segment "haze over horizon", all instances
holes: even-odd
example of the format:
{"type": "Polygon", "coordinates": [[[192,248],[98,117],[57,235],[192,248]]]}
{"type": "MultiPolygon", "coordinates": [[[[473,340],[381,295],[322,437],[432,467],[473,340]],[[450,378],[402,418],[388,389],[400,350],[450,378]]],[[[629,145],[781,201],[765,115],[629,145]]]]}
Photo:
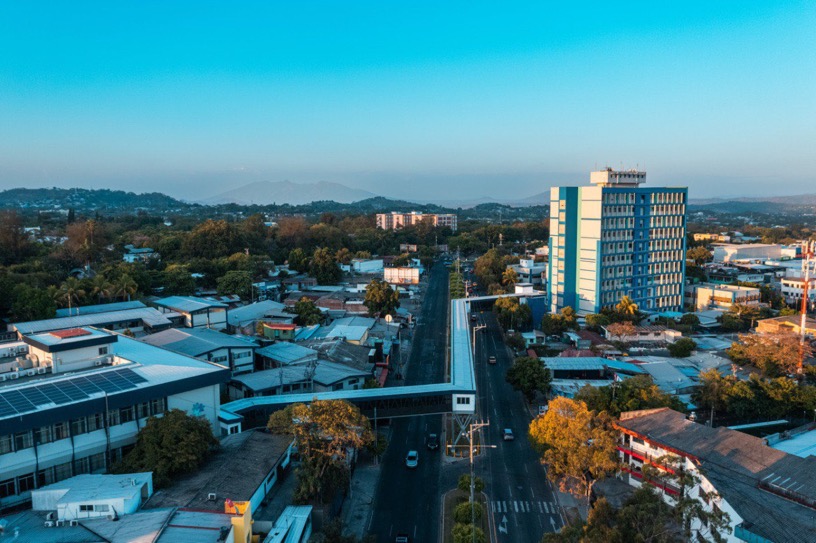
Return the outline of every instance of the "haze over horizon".
{"type": "Polygon", "coordinates": [[[496,7],[486,3],[383,4],[378,2],[278,4],[260,2],[226,6],[215,3],[131,4],[89,3],[56,4],[37,2],[0,4],[0,139],[0,188],[56,186],[156,191],[187,200],[200,200],[253,181],[334,182],[392,198],[442,200],[488,197],[499,199],[524,198],[544,191],[553,184],[586,184],[590,170],[606,166],[646,169],[648,184],[689,186],[691,198],[786,195],[816,192],[816,121],[816,58],[813,54],[816,3],[690,2],[663,8],[647,3],[546,6],[535,3],[496,7]]]}

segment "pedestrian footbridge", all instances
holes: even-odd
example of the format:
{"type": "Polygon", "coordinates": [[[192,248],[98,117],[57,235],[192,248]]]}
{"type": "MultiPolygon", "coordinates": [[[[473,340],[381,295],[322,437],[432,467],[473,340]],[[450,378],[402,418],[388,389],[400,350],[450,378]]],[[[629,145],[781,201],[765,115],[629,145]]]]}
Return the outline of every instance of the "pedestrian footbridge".
{"type": "MultiPolygon", "coordinates": [[[[270,414],[294,403],[308,403],[314,400],[345,400],[359,407],[362,413],[371,418],[389,418],[436,414],[452,414],[453,423],[457,424],[453,434],[459,436],[471,421],[476,409],[476,383],[469,321],[470,299],[451,300],[450,367],[450,380],[445,383],[325,392],[321,393],[288,394],[247,398],[227,403],[221,406],[219,418],[223,433],[238,433],[244,428],[264,426],[270,414]]],[[[480,301],[499,298],[499,295],[474,299],[480,301]]]]}

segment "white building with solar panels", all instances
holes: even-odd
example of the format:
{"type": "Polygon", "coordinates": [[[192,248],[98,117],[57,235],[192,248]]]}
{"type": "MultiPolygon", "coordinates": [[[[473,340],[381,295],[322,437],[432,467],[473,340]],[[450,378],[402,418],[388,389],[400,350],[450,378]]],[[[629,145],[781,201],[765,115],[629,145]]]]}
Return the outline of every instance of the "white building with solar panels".
{"type": "Polygon", "coordinates": [[[206,418],[219,435],[220,386],[231,377],[228,368],[143,343],[128,337],[93,328],[76,328],[26,336],[19,342],[0,345],[0,510],[29,500],[32,490],[81,474],[103,473],[132,448],[139,430],[150,416],[175,408],[206,418]]]}

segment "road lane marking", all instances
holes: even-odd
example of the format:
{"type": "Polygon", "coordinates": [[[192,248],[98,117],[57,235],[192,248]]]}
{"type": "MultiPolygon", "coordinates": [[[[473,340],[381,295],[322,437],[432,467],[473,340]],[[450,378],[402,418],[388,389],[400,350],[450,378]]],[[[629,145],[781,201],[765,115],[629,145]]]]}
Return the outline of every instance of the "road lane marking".
{"type": "Polygon", "coordinates": [[[518,502],[516,501],[513,502],[514,506],[515,512],[518,513],[518,502]]]}
{"type": "Polygon", "coordinates": [[[542,514],[544,513],[543,507],[541,502],[539,500],[538,505],[541,515],[542,514]]]}

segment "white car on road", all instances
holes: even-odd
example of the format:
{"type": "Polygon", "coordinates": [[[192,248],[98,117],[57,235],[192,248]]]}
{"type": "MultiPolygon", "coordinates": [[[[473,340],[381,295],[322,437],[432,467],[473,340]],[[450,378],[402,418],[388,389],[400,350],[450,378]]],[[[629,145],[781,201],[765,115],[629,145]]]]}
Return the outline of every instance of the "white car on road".
{"type": "Polygon", "coordinates": [[[406,467],[411,469],[415,469],[418,465],[418,452],[414,450],[408,451],[405,461],[406,467]]]}

